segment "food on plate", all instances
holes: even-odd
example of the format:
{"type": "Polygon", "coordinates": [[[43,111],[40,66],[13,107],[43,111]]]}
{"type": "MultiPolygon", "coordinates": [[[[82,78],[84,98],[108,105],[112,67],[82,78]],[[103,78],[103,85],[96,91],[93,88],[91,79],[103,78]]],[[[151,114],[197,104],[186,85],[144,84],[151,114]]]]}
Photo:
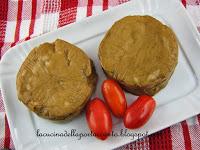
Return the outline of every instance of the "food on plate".
{"type": "Polygon", "coordinates": [[[116,22],[109,30],[103,39],[99,47],[99,51],[98,55],[100,60],[101,65],[106,75],[110,78],[114,79],[120,83],[124,89],[136,95],[154,95],[166,86],[168,82],[174,71],[178,61],[178,46],[175,34],[170,28],[154,18],[149,16],[127,16],[116,22]]]}
{"type": "Polygon", "coordinates": [[[111,110],[114,115],[114,116],[119,117],[123,117],[125,113],[127,106],[126,98],[124,93],[123,91],[116,81],[109,79],[108,79],[104,81],[102,85],[102,93],[105,100],[111,110]]]}
{"type": "Polygon", "coordinates": [[[86,118],[88,125],[90,129],[97,138],[103,140],[107,139],[107,137],[111,134],[112,130],[112,120],[111,115],[107,107],[104,102],[100,99],[99,98],[95,98],[87,104],[86,111],[86,118]]]}
{"type": "Polygon", "coordinates": [[[19,100],[25,104],[30,110],[34,112],[38,115],[45,118],[53,120],[57,120],[70,119],[78,115],[81,111],[90,97],[94,90],[96,85],[97,77],[93,63],[91,59],[79,48],[63,40],[58,39],[52,43],[46,43],[42,44],[38,47],[34,48],[27,57],[21,66],[16,78],[17,93],[19,100]]]}
{"type": "Polygon", "coordinates": [[[144,95],[140,96],[139,96],[137,100],[132,103],[127,109],[125,113],[124,120],[123,119],[125,127],[130,129],[134,129],[138,128],[142,126],[149,120],[152,115],[154,111],[156,106],[156,102],[155,101],[151,96],[144,95]]]}

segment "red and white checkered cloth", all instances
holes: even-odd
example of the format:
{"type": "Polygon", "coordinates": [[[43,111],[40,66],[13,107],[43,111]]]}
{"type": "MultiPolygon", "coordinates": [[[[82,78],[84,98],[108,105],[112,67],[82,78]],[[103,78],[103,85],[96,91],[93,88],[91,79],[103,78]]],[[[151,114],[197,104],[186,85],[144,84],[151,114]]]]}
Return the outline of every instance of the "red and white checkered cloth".
{"type": "MultiPolygon", "coordinates": [[[[57,28],[76,21],[88,16],[99,13],[112,7],[128,1],[129,0],[1,0],[0,3],[0,58],[11,47],[23,41],[53,30],[57,29],[57,28]]],[[[152,135],[140,140],[118,148],[119,149],[125,149],[162,150],[192,150],[200,150],[200,114],[188,120],[184,121],[152,135]]],[[[0,96],[0,149],[7,148],[15,149],[10,135],[10,132],[6,117],[1,95],[0,96]]],[[[199,31],[200,31],[200,0],[182,0],[182,2],[193,19],[199,31]]]]}

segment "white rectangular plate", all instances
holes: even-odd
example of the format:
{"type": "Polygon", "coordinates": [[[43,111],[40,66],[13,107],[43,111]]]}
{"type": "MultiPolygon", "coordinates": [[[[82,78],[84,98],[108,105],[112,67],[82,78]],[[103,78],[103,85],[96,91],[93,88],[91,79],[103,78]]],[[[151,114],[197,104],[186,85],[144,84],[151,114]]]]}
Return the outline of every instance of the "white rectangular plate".
{"type": "MultiPolygon", "coordinates": [[[[80,140],[76,137],[37,137],[36,134],[38,128],[41,133],[65,133],[65,131],[70,132],[71,129],[76,129],[78,133],[89,133],[89,130],[87,126],[84,113],[70,122],[54,122],[43,119],[31,112],[21,103],[18,100],[16,92],[16,75],[22,63],[32,48],[44,42],[51,42],[58,38],[66,40],[76,45],[84,50],[93,60],[99,77],[97,89],[93,96],[103,97],[100,92],[100,86],[105,77],[100,66],[97,56],[98,48],[99,44],[106,32],[116,20],[128,15],[150,15],[158,19],[172,28],[176,35],[179,42],[179,60],[175,71],[167,87],[160,92],[155,97],[158,105],[154,114],[148,123],[140,129],[134,130],[128,130],[127,132],[132,133],[139,132],[151,134],[200,113],[200,88],[199,84],[200,78],[200,39],[199,34],[187,13],[179,1],[171,0],[134,0],[129,2],[108,11],[107,11],[100,15],[87,18],[81,21],[61,28],[55,31],[33,39],[18,45],[10,49],[4,56],[1,61],[0,68],[0,76],[2,92],[6,111],[12,135],[16,149],[49,149],[82,149],[86,150],[93,149],[110,149],[115,148],[133,141],[132,137],[124,137],[120,136],[116,137],[111,137],[105,141],[100,141],[93,137],[84,137],[80,140]]],[[[122,120],[117,120],[115,117],[113,131],[119,133],[121,129],[124,129],[122,120]]],[[[126,93],[128,102],[129,104],[135,98],[133,95],[126,93]]]]}

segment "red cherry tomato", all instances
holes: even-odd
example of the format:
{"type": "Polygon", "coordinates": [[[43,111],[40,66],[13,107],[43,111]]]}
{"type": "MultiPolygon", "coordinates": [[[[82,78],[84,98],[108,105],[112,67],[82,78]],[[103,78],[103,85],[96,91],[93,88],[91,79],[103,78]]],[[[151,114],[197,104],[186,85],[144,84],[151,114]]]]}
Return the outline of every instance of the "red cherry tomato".
{"type": "Polygon", "coordinates": [[[156,103],[154,99],[150,96],[144,95],[143,96],[139,96],[137,100],[130,105],[127,110],[124,117],[124,124],[126,128],[133,129],[138,128],[144,125],[149,119],[152,115],[155,109],[156,103]]]}
{"type": "Polygon", "coordinates": [[[107,79],[109,80],[105,80],[102,85],[102,90],[103,96],[105,100],[112,112],[116,117],[123,117],[125,113],[127,106],[127,104],[124,92],[123,91],[117,82],[113,80],[107,79]]]}
{"type": "Polygon", "coordinates": [[[90,129],[95,135],[98,139],[105,140],[109,135],[112,131],[112,120],[111,115],[108,109],[103,101],[98,98],[95,98],[95,99],[89,102],[86,109],[86,117],[88,125],[90,129]]]}

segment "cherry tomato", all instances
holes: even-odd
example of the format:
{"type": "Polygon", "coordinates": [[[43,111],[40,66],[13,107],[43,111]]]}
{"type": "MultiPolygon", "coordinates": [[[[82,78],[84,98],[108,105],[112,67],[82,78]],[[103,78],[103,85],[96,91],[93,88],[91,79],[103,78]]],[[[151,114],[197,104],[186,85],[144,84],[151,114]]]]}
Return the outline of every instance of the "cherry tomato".
{"type": "Polygon", "coordinates": [[[90,129],[95,135],[98,139],[105,140],[109,135],[112,131],[112,120],[111,115],[108,109],[103,101],[98,98],[95,98],[95,99],[89,102],[86,109],[86,117],[88,125],[90,129]]]}
{"type": "Polygon", "coordinates": [[[126,128],[133,129],[138,128],[144,125],[149,119],[152,115],[155,109],[156,103],[154,99],[150,96],[144,95],[143,96],[139,96],[137,100],[130,105],[127,109],[124,118],[124,124],[126,128]]]}
{"type": "Polygon", "coordinates": [[[105,100],[112,112],[116,117],[123,117],[125,113],[127,106],[127,104],[124,92],[123,91],[117,82],[113,80],[107,79],[109,80],[105,80],[102,85],[102,90],[103,96],[105,100]]]}

